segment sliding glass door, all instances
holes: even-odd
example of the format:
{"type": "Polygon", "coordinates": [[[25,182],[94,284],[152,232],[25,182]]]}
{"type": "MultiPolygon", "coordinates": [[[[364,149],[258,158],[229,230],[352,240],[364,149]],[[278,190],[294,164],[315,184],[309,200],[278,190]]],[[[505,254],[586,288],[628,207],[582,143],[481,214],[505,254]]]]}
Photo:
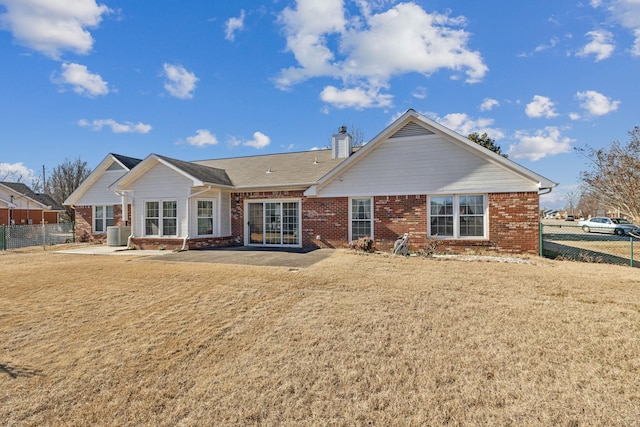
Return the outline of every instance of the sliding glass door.
{"type": "Polygon", "coordinates": [[[300,246],[300,202],[296,201],[265,201],[261,202],[249,202],[247,205],[248,229],[248,243],[252,245],[277,246],[300,246]]]}

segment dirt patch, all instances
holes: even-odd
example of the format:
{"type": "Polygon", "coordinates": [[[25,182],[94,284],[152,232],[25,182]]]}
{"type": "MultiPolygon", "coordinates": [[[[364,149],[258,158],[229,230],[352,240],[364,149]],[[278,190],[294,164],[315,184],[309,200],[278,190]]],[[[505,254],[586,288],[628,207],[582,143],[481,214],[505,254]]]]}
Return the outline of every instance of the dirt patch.
{"type": "Polygon", "coordinates": [[[532,259],[526,263],[426,259],[354,254],[343,250],[305,269],[184,262],[179,263],[124,256],[63,255],[38,251],[5,253],[0,258],[3,277],[0,299],[0,418],[8,425],[110,424],[119,425],[368,425],[634,425],[640,417],[640,279],[635,268],[532,259]]]}

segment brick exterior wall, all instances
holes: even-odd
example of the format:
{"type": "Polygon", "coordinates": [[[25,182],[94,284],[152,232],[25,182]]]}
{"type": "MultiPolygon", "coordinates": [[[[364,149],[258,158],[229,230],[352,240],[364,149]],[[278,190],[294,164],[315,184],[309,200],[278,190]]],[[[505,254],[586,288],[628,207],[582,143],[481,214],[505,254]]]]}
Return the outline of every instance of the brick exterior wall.
{"type": "Polygon", "coordinates": [[[539,250],[539,197],[536,191],[525,193],[495,193],[489,194],[489,236],[497,251],[504,252],[538,254],[539,250]]]}
{"type": "MultiPolygon", "coordinates": [[[[107,240],[106,230],[102,233],[93,233],[93,206],[75,206],[75,226],[76,242],[89,242],[99,244],[106,244],[107,240]]],[[[127,224],[122,217],[122,206],[118,204],[119,205],[114,205],[114,226],[122,226],[127,224]]],[[[131,208],[129,204],[128,215],[128,224],[131,224],[131,208]]]]}
{"type": "MultiPolygon", "coordinates": [[[[349,201],[348,197],[324,198],[304,198],[302,191],[285,191],[281,192],[265,192],[235,193],[231,195],[231,225],[232,235],[215,238],[189,238],[187,249],[198,249],[243,245],[246,221],[244,210],[245,200],[294,198],[301,200],[301,228],[302,246],[306,248],[348,248],[349,222],[349,201]]],[[[488,239],[444,239],[439,241],[437,252],[496,252],[501,253],[538,254],[539,246],[539,201],[537,192],[516,193],[490,193],[487,200],[489,216],[488,239]]],[[[407,195],[403,196],[378,196],[373,198],[374,220],[374,246],[377,250],[388,251],[392,249],[395,241],[405,233],[409,233],[410,250],[414,251],[426,248],[429,242],[427,235],[428,220],[427,195],[407,195]]],[[[79,241],[106,242],[106,234],[91,234],[92,210],[90,206],[76,206],[76,234],[79,241]]],[[[132,245],[139,249],[155,249],[180,250],[183,244],[183,238],[137,238],[132,240],[132,245]]],[[[121,225],[121,206],[115,206],[116,224],[121,225]]]]}

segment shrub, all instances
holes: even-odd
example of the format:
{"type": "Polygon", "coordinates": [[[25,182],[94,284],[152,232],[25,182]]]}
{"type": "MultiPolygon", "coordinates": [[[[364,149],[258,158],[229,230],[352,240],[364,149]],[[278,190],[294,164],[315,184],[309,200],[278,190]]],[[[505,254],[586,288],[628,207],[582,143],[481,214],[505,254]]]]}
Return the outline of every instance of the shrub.
{"type": "Polygon", "coordinates": [[[374,240],[367,236],[358,239],[349,243],[349,248],[356,251],[362,252],[366,252],[368,253],[373,252],[373,241],[374,240]]]}
{"type": "Polygon", "coordinates": [[[419,256],[429,257],[433,257],[436,252],[437,249],[440,244],[440,240],[437,240],[437,236],[432,237],[434,238],[428,238],[427,241],[425,248],[420,250],[417,252],[419,256]]]}

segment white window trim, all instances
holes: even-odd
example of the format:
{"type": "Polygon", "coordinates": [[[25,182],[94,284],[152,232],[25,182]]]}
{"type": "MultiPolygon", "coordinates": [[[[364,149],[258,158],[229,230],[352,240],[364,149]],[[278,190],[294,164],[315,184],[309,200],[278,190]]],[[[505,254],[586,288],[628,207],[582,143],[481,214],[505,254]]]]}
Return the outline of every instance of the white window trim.
{"type": "Polygon", "coordinates": [[[250,243],[249,219],[248,217],[249,211],[248,207],[250,203],[291,203],[293,202],[298,203],[298,221],[299,243],[295,244],[282,244],[278,245],[274,244],[267,245],[273,247],[288,247],[297,248],[302,247],[302,242],[303,238],[302,231],[303,230],[302,223],[302,198],[275,198],[273,199],[265,198],[259,199],[244,199],[244,212],[243,217],[245,222],[244,229],[244,245],[247,246],[264,247],[264,244],[250,243]]]}
{"type": "Polygon", "coordinates": [[[354,240],[352,237],[353,236],[352,229],[353,222],[352,211],[352,205],[353,207],[352,201],[355,199],[369,199],[371,203],[370,204],[371,208],[370,217],[371,215],[370,222],[370,228],[371,232],[369,237],[374,240],[374,197],[369,196],[365,196],[357,197],[353,197],[349,197],[348,221],[349,221],[349,237],[348,241],[350,242],[354,240]]]}
{"type": "Polygon", "coordinates": [[[108,220],[107,211],[107,207],[111,207],[113,211],[113,217],[109,219],[113,220],[113,224],[115,224],[115,210],[113,205],[94,205],[92,214],[93,222],[92,227],[93,233],[100,234],[106,234],[108,225],[107,224],[107,218],[108,220]],[[97,214],[96,213],[98,207],[102,207],[104,214],[102,220],[101,218],[103,231],[96,231],[97,214]]]}
{"type": "Polygon", "coordinates": [[[143,200],[142,213],[142,233],[144,237],[153,238],[177,238],[181,236],[180,227],[180,202],[179,198],[164,198],[160,199],[147,199],[143,200]],[[176,235],[165,235],[162,233],[163,229],[163,202],[176,202],[176,235]],[[147,214],[146,206],[148,202],[159,202],[159,218],[158,229],[160,234],[146,234],[146,224],[147,214]]]}
{"type": "Polygon", "coordinates": [[[427,235],[430,239],[434,237],[440,240],[488,240],[488,194],[484,193],[472,193],[470,194],[445,194],[429,195],[427,198],[427,235]],[[460,236],[460,196],[483,196],[483,236],[460,236]],[[454,236],[435,236],[431,234],[431,201],[432,197],[445,197],[448,196],[453,196],[453,226],[454,236]]]}
{"type": "Polygon", "coordinates": [[[213,198],[197,198],[194,203],[195,230],[194,234],[198,237],[214,237],[218,235],[217,217],[219,214],[217,206],[217,199],[213,198]],[[198,202],[202,201],[207,202],[212,202],[212,234],[198,234],[198,222],[199,218],[198,211],[198,202]]]}

